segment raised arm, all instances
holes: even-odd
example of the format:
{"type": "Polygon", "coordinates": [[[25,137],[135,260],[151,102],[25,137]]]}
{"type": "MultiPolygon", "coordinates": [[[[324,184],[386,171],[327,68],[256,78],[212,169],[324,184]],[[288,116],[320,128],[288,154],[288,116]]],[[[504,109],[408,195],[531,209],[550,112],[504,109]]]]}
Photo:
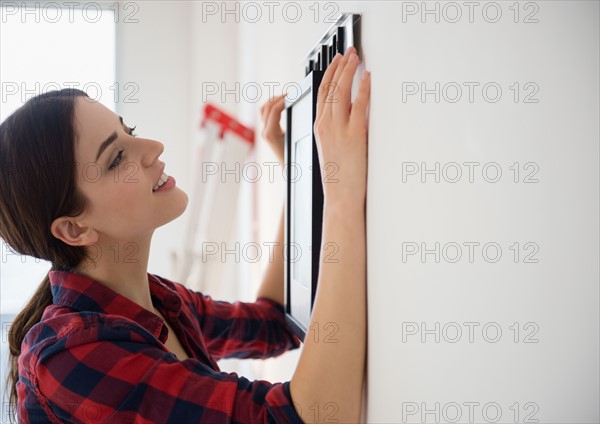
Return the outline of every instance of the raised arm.
{"type": "Polygon", "coordinates": [[[365,215],[367,148],[367,129],[366,114],[370,89],[370,78],[362,79],[354,104],[350,105],[350,87],[359,62],[352,48],[342,57],[332,62],[325,73],[320,88],[315,127],[323,176],[327,177],[328,163],[334,163],[336,172],[330,182],[324,181],[324,214],[318,286],[309,328],[319,328],[319,338],[310,333],[306,337],[297,368],[291,380],[291,393],[294,403],[305,422],[326,416],[343,423],[358,423],[361,417],[360,412],[366,353],[366,234],[365,215]],[[331,329],[335,330],[334,343],[328,343],[322,334],[332,334],[331,329]],[[312,413],[316,406],[320,412],[318,416],[312,413]]]}
{"type": "Polygon", "coordinates": [[[161,277],[173,285],[178,291],[187,306],[191,308],[190,315],[197,317],[198,329],[210,354],[216,359],[229,358],[239,358],[262,359],[279,356],[286,351],[298,348],[301,342],[286,323],[283,306],[272,299],[260,297],[254,302],[246,302],[236,301],[232,303],[213,299],[212,297],[192,290],[184,286],[161,277]]]}
{"type": "MultiPolygon", "coordinates": [[[[370,78],[362,80],[354,104],[350,102],[352,81],[359,61],[348,61],[356,49],[350,48],[342,59],[339,54],[325,71],[319,90],[315,128],[325,196],[319,279],[311,320],[301,355],[290,385],[294,405],[305,422],[324,421],[351,423],[359,422],[366,352],[366,244],[365,211],[367,160],[367,123],[366,116],[370,93],[370,78]],[[335,169],[335,175],[326,178],[331,169],[335,169]]],[[[264,127],[263,136],[271,146],[282,163],[284,132],[279,123],[284,106],[284,96],[279,96],[260,108],[264,127]]],[[[270,263],[260,293],[275,299],[281,299],[283,295],[283,262],[270,263]]]]}

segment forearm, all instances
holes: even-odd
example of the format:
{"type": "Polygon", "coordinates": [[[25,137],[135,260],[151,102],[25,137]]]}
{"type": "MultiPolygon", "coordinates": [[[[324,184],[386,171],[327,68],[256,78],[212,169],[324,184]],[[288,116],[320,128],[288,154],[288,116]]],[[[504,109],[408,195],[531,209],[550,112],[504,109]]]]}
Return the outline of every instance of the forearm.
{"type": "Polygon", "coordinates": [[[283,305],[284,301],[284,262],[283,258],[284,216],[284,212],[282,208],[276,241],[264,275],[260,288],[256,297],[266,297],[276,301],[283,305]]]}
{"type": "Polygon", "coordinates": [[[366,352],[366,232],[364,204],[354,202],[347,204],[337,204],[324,208],[323,228],[318,286],[309,328],[296,371],[291,380],[292,399],[301,409],[305,420],[312,423],[310,412],[316,402],[321,413],[328,405],[337,405],[335,418],[341,422],[359,422],[366,352]]]}

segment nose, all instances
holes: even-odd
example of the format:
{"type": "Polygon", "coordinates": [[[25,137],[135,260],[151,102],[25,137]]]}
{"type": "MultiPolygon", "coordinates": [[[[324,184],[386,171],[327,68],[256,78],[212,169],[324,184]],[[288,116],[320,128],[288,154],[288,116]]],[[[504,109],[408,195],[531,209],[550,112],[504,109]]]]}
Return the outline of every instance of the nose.
{"type": "Polygon", "coordinates": [[[164,151],[164,144],[158,141],[153,140],[149,139],[145,139],[142,154],[142,166],[147,167],[152,166],[158,158],[164,151]]]}

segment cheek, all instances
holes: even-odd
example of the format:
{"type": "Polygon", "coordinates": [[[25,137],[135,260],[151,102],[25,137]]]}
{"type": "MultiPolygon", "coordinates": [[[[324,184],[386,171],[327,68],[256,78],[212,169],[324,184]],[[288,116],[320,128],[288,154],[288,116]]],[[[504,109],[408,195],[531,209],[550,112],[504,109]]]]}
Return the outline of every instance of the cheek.
{"type": "Polygon", "coordinates": [[[134,178],[116,183],[112,181],[107,185],[107,194],[106,198],[103,202],[103,206],[107,209],[107,213],[111,215],[114,219],[124,221],[130,221],[133,219],[143,219],[144,215],[148,213],[149,209],[149,204],[152,200],[152,194],[149,188],[144,185],[141,181],[136,181],[134,178]]]}
{"type": "Polygon", "coordinates": [[[152,194],[149,188],[145,186],[141,179],[134,176],[125,177],[114,175],[108,175],[103,179],[96,181],[92,181],[85,183],[84,191],[92,203],[94,211],[102,214],[107,217],[115,215],[120,216],[139,213],[139,207],[147,207],[147,203],[152,194]]]}
{"type": "Polygon", "coordinates": [[[116,239],[120,239],[133,237],[143,228],[147,225],[148,217],[152,210],[151,205],[151,193],[139,182],[132,181],[126,182],[122,181],[117,183],[111,180],[102,186],[98,185],[93,194],[95,203],[94,212],[94,220],[100,230],[108,236],[116,239]]]}
{"type": "Polygon", "coordinates": [[[112,180],[109,185],[112,186],[112,190],[120,197],[123,196],[127,196],[138,199],[142,197],[147,197],[151,195],[151,189],[147,185],[147,184],[138,178],[133,177],[124,179],[116,183],[112,180]]]}
{"type": "MultiPolygon", "coordinates": [[[[117,197],[126,196],[138,197],[144,194],[149,194],[151,189],[149,187],[144,176],[140,171],[138,166],[136,166],[132,163],[126,163],[125,165],[106,172],[105,177],[103,182],[106,186],[107,190],[111,190],[117,197]]],[[[121,200],[126,201],[126,199],[121,200]]]]}

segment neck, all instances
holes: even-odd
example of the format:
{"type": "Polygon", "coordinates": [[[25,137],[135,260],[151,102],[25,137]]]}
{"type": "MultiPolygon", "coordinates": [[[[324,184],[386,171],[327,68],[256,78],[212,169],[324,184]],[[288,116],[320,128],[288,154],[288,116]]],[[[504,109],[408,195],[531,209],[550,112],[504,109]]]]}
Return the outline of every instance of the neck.
{"type": "Polygon", "coordinates": [[[114,240],[106,241],[99,240],[91,249],[92,261],[83,261],[78,267],[74,268],[73,272],[84,275],[101,283],[118,293],[124,296],[148,310],[156,313],[151,298],[147,273],[147,269],[151,238],[151,234],[132,242],[118,241],[114,240]]]}

